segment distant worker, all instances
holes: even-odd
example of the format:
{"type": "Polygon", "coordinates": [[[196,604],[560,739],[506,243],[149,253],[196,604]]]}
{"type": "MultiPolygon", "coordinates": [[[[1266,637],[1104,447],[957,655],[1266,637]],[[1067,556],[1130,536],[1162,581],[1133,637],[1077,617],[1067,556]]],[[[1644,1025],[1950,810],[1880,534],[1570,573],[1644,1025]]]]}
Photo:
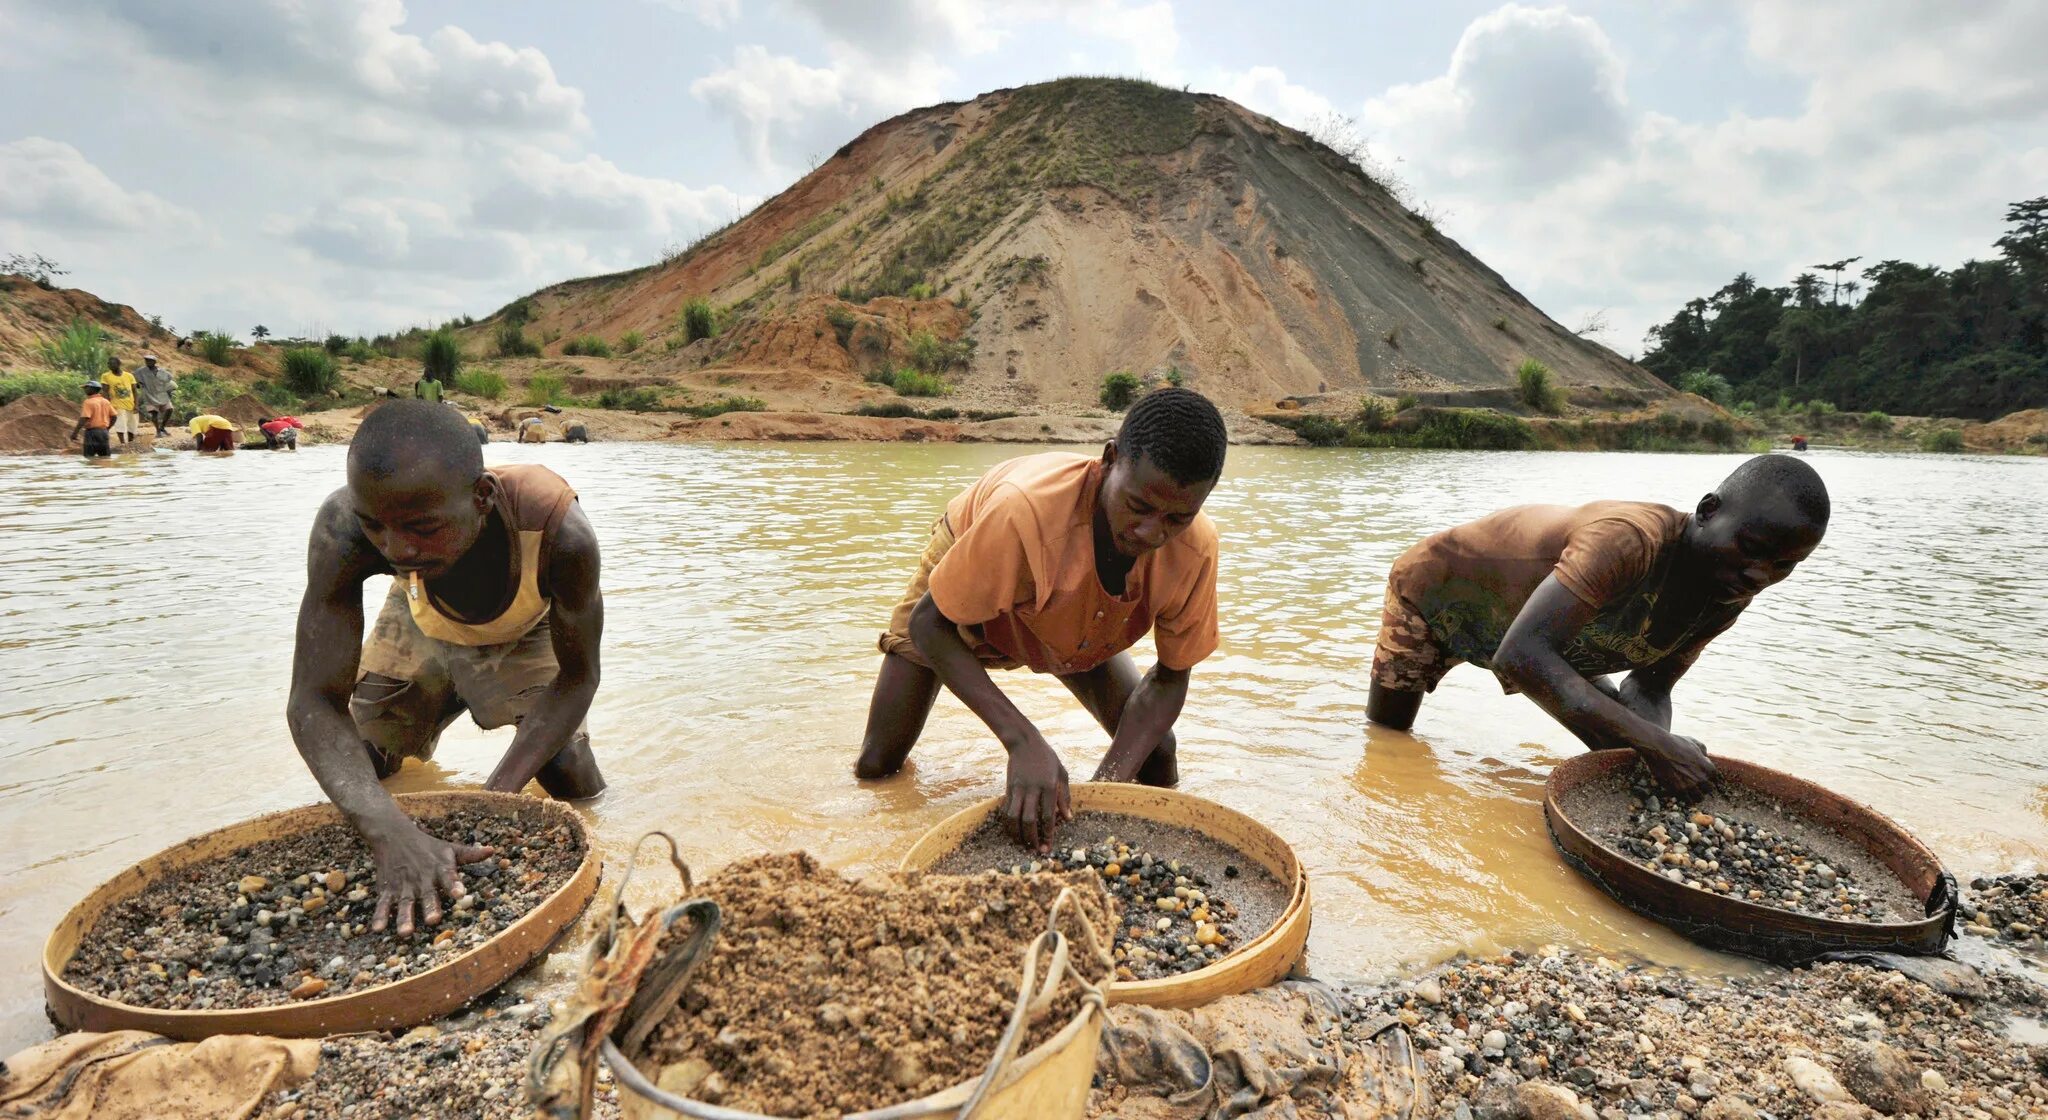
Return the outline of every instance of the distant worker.
{"type": "Polygon", "coordinates": [[[488,468],[459,413],[400,400],[366,416],[347,452],[346,484],[326,497],[310,533],[307,583],[299,611],[287,724],[298,749],[324,792],[364,838],[374,860],[376,901],[369,927],[413,932],[416,907],[427,926],[441,921],[443,894],[452,902],[461,895],[459,866],[491,853],[434,837],[413,825],[378,780],[396,773],[406,758],[431,758],[443,730],[465,709],[480,728],[517,728],[484,788],[512,794],[532,780],[557,799],[587,799],[605,788],[584,722],[599,684],[603,617],[598,540],[569,483],[545,467],[528,464],[488,468]],[[392,576],[390,590],[366,634],[362,599],[367,580],[392,576]]]}
{"type": "Polygon", "coordinates": [[[1054,676],[1111,737],[1093,780],[1172,786],[1178,782],[1175,724],[1186,700],[1192,669],[1217,649],[1217,530],[1201,510],[1223,468],[1229,437],[1216,406],[1192,390],[1166,387],[1132,404],[1117,434],[1095,457],[1055,451],[1002,462],[953,498],[933,525],[919,564],[879,643],[883,655],[855,774],[863,780],[897,774],[919,738],[942,685],[981,719],[1008,756],[1002,817],[1024,845],[1049,850],[1054,827],[1072,816],[1068,774],[1057,750],[994,681],[990,670],[1024,668],[1054,676]],[[1127,651],[1149,632],[1154,635],[1158,662],[1142,673],[1127,651]]]}
{"type": "Polygon", "coordinates": [[[137,380],[134,375],[124,372],[119,358],[110,356],[107,360],[107,374],[100,379],[107,399],[114,410],[114,421],[110,431],[124,445],[135,439],[139,432],[136,411],[137,402],[136,398],[137,380]]]}
{"type": "Polygon", "coordinates": [[[1799,452],[1803,452],[1807,450],[1808,446],[1808,436],[1801,434],[1791,436],[1792,450],[1799,452]]]}
{"type": "Polygon", "coordinates": [[[479,444],[486,444],[490,443],[489,429],[480,418],[471,416],[466,418],[473,430],[479,444]]]}
{"type": "Polygon", "coordinates": [[[176,383],[169,371],[158,364],[158,356],[152,352],[145,352],[142,357],[144,365],[136,374],[144,418],[154,425],[157,437],[165,436],[172,419],[176,383]]]}
{"type": "Polygon", "coordinates": [[[517,443],[542,443],[546,441],[547,431],[545,424],[539,417],[527,417],[519,423],[517,443]]]}
{"type": "Polygon", "coordinates": [[[563,429],[563,441],[569,443],[582,443],[586,444],[590,441],[586,426],[579,422],[572,422],[563,429]]]}
{"type": "Polygon", "coordinates": [[[217,414],[201,414],[192,418],[188,426],[196,441],[194,450],[207,453],[236,451],[239,426],[217,414]]]}
{"type": "Polygon", "coordinates": [[[444,395],[444,384],[429,370],[416,383],[414,389],[415,398],[436,403],[442,402],[444,395]]]}
{"type": "Polygon", "coordinates": [[[1783,455],[1761,455],[1744,462],[1689,513],[1649,502],[1599,501],[1579,506],[1519,505],[1426,538],[1397,558],[1389,572],[1368,703],[1368,719],[1403,731],[1411,727],[1423,699],[1452,667],[1464,661],[1490,669],[1507,692],[1523,692],[1589,747],[1635,749],[1661,783],[1681,793],[1699,789],[1716,771],[1699,741],[1672,733],[1671,690],[1712,640],[1732,626],[1756,594],[1782,580],[1820,544],[1830,517],[1830,501],[1824,482],[1806,462],[1783,455]],[[1630,675],[1617,687],[1604,677],[1624,670],[1630,675]]]}
{"type": "Polygon", "coordinates": [[[77,442],[83,432],[82,454],[87,458],[111,456],[110,430],[114,421],[114,408],[103,394],[103,385],[98,381],[87,381],[84,386],[86,397],[82,403],[79,417],[70,436],[72,441],[77,442]]]}
{"type": "Polygon", "coordinates": [[[298,432],[304,428],[303,422],[292,416],[279,417],[262,419],[258,426],[265,440],[266,449],[274,451],[283,449],[297,450],[298,432]]]}

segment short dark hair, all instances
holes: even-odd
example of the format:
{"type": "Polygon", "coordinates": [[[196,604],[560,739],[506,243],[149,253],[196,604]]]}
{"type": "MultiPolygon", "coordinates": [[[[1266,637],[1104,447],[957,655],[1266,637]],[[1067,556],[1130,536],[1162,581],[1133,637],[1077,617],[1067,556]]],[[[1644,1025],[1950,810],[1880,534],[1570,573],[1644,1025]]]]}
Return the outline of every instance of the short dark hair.
{"type": "Polygon", "coordinates": [[[1182,485],[1216,481],[1221,475],[1228,443],[1227,429],[1218,410],[1208,399],[1191,389],[1168,387],[1146,394],[1128,409],[1115,440],[1119,456],[1133,460],[1145,458],[1182,485]]]}
{"type": "Polygon", "coordinates": [[[396,400],[377,406],[363,422],[351,442],[348,458],[349,470],[380,478],[397,473],[404,466],[427,462],[450,473],[463,483],[474,482],[484,471],[482,453],[471,426],[460,411],[428,401],[396,400]]]}
{"type": "Polygon", "coordinates": [[[1762,454],[1747,460],[1728,476],[1715,491],[1725,501],[1741,495],[1781,494],[1791,500],[1799,513],[1815,526],[1826,526],[1831,514],[1831,501],[1825,485],[1819,474],[1804,460],[1786,454],[1762,454]]]}

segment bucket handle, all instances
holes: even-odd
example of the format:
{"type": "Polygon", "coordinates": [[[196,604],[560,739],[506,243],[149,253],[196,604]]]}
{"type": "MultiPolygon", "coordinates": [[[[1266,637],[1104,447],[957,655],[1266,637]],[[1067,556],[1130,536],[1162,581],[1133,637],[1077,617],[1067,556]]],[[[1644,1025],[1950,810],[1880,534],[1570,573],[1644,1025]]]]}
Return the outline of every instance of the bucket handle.
{"type": "MultiPolygon", "coordinates": [[[[967,1099],[955,1108],[943,1094],[870,1111],[847,1114],[843,1120],[905,1120],[950,1113],[953,1120],[970,1120],[1002,1081],[1023,1038],[1025,1025],[1049,1007],[1062,980],[1071,979],[1080,989],[1084,1005],[1092,1006],[1096,1014],[1106,1014],[1107,1001],[1103,985],[1092,983],[1074,966],[1068,937],[1057,928],[1060,914],[1074,905],[1071,888],[1063,887],[1048,912],[1047,926],[1025,951],[1017,999],[995,1050],[967,1099]],[[1051,956],[1040,982],[1040,956],[1049,951],[1051,956]]],[[[608,1036],[601,1041],[602,1058],[622,1085],[649,1101],[693,1120],[773,1120],[756,1113],[724,1108],[665,1092],[654,1085],[608,1036]]],[[[1078,921],[1089,956],[1108,968],[1115,963],[1086,921],[1078,921]]]]}

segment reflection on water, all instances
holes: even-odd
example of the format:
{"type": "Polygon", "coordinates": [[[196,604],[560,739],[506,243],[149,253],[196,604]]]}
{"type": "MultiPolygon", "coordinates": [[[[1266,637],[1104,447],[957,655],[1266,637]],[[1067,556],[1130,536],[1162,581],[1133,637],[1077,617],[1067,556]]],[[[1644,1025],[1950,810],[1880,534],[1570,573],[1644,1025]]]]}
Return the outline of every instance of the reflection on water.
{"type": "MultiPolygon", "coordinates": [[[[1479,670],[1455,670],[1425,706],[1413,736],[1364,726],[1365,678],[1387,564],[1417,536],[1514,502],[1641,497],[1688,505],[1737,463],[1738,457],[1237,450],[1210,507],[1224,534],[1222,650],[1199,669],[1180,731],[1185,788],[1260,816],[1293,842],[1315,876],[1314,966],[1322,976],[1367,978],[1459,951],[1569,940],[1704,967],[1731,966],[1617,907],[1568,870],[1552,851],[1539,813],[1542,776],[1577,743],[1479,670]]],[[[547,461],[576,484],[604,545],[607,619],[603,685],[590,722],[611,790],[586,810],[616,867],[631,839],[654,826],[674,829],[701,870],[754,850],[805,847],[842,866],[885,866],[932,822],[998,789],[1002,757],[974,717],[945,699],[904,776],[862,785],[849,777],[876,660],[874,637],[910,574],[934,510],[982,469],[1020,448],[956,446],[491,446],[492,461],[547,461]]],[[[319,796],[290,744],[282,716],[306,535],[317,500],[342,480],[341,451],[322,447],[292,455],[162,456],[95,466],[49,457],[0,463],[0,852],[0,1054],[43,1035],[37,955],[51,924],[87,889],[120,868],[187,835],[319,796]]],[[[2048,569],[2040,560],[2048,462],[1952,457],[1815,455],[1835,495],[1836,521],[1821,551],[1706,654],[1677,692],[1678,728],[1725,752],[1795,770],[1875,805],[1921,835],[1961,874],[2032,865],[2047,855],[2048,569]]],[[[1056,681],[1009,673],[1001,681],[1083,774],[1107,744],[1056,681]]],[[[396,789],[481,783],[510,736],[455,727],[432,766],[408,766],[396,789]]]]}

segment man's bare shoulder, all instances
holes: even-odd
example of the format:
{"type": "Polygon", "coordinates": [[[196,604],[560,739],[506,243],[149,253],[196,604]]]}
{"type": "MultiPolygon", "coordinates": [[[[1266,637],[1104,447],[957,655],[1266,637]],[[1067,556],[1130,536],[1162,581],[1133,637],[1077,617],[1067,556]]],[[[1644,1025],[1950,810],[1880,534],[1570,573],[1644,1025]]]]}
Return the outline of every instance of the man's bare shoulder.
{"type": "Polygon", "coordinates": [[[330,494],[322,503],[315,517],[309,539],[309,574],[317,580],[322,574],[331,575],[335,583],[360,582],[372,575],[391,571],[388,564],[363,533],[347,488],[343,487],[330,494]]]}

